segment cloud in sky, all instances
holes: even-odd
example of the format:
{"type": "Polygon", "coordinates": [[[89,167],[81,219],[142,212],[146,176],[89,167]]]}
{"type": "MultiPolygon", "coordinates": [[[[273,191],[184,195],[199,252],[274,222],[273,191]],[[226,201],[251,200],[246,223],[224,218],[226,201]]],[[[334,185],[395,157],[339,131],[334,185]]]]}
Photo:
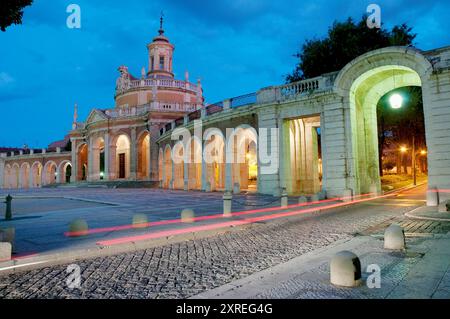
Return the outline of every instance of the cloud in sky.
{"type": "MultiPolygon", "coordinates": [[[[282,83],[285,75],[293,69],[297,61],[293,56],[305,39],[323,37],[334,20],[345,20],[349,15],[359,20],[370,1],[350,0],[346,1],[252,0],[206,1],[202,0],[106,1],[75,1],[81,7],[82,25],[81,31],[66,28],[66,7],[70,2],[59,0],[42,0],[25,9],[23,25],[10,27],[6,32],[0,32],[0,145],[28,145],[42,147],[66,134],[70,128],[74,103],[78,102],[80,118],[84,119],[93,107],[105,108],[114,106],[113,95],[118,66],[125,64],[133,74],[140,75],[140,69],[148,64],[146,44],[154,37],[159,26],[159,12],[164,9],[166,34],[175,45],[174,67],[177,78],[182,78],[185,71],[189,69],[191,80],[201,77],[206,98],[209,103],[257,90],[262,87],[282,83]]],[[[381,6],[383,22],[387,28],[405,22],[414,27],[418,47],[426,50],[450,44],[449,21],[450,5],[448,1],[385,0],[376,2],[381,6]]]]}

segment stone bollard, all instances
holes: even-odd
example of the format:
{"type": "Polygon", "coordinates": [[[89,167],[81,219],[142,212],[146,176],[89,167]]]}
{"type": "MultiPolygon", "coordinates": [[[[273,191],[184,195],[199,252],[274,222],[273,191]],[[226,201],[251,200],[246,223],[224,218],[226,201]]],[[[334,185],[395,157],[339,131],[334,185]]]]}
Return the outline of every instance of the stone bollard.
{"type": "Polygon", "coordinates": [[[298,199],[298,203],[301,204],[308,202],[308,199],[304,196],[300,196],[298,199]]]}
{"type": "Polygon", "coordinates": [[[5,261],[11,260],[12,251],[12,247],[10,243],[6,242],[0,242],[0,262],[5,261]]]}
{"type": "Polygon", "coordinates": [[[86,221],[82,219],[75,219],[77,220],[73,220],[69,225],[69,234],[71,237],[75,237],[84,236],[88,234],[88,225],[86,221]]]}
{"type": "Polygon", "coordinates": [[[342,200],[345,202],[349,202],[353,200],[353,190],[351,189],[345,189],[343,192],[343,196],[342,200]]]}
{"type": "Polygon", "coordinates": [[[287,207],[288,205],[288,196],[285,188],[283,188],[281,194],[281,207],[287,207]]]}
{"type": "Polygon", "coordinates": [[[378,186],[376,184],[372,184],[370,187],[369,193],[370,191],[370,197],[372,197],[373,198],[378,196],[379,195],[378,186]]]}
{"type": "Polygon", "coordinates": [[[12,218],[12,199],[13,199],[11,195],[9,194],[8,194],[5,199],[6,208],[5,213],[5,220],[11,220],[12,218]]]}
{"type": "Polygon", "coordinates": [[[195,215],[193,210],[191,209],[183,209],[181,213],[181,221],[184,223],[192,223],[194,221],[194,217],[195,215]]]}
{"type": "Polygon", "coordinates": [[[10,228],[2,229],[0,229],[0,242],[7,242],[11,244],[11,248],[13,253],[15,250],[15,228],[11,227],[10,228]]]}
{"type": "Polygon", "coordinates": [[[146,228],[148,225],[148,220],[147,215],[143,214],[134,214],[132,220],[132,227],[135,228],[146,228]]]}
{"type": "Polygon", "coordinates": [[[347,287],[358,287],[361,283],[361,264],[359,258],[353,253],[349,251],[340,251],[331,259],[330,268],[330,280],[331,284],[338,286],[347,287]]]}
{"type": "Polygon", "coordinates": [[[317,202],[319,201],[319,197],[318,194],[313,194],[315,195],[311,195],[307,197],[309,203],[310,202],[317,202]]]}
{"type": "Polygon", "coordinates": [[[236,182],[236,183],[233,184],[233,193],[236,194],[240,194],[241,190],[240,189],[240,184],[236,182]]]}
{"type": "Polygon", "coordinates": [[[431,188],[427,190],[427,206],[438,206],[439,204],[439,193],[437,188],[431,188]]]}
{"type": "Polygon", "coordinates": [[[223,215],[226,216],[231,216],[232,202],[232,196],[231,192],[227,191],[226,191],[223,196],[223,215]]]}
{"type": "Polygon", "coordinates": [[[405,249],[405,239],[404,230],[400,226],[396,224],[392,224],[385,230],[384,237],[384,247],[385,249],[394,250],[401,250],[405,249]]]}

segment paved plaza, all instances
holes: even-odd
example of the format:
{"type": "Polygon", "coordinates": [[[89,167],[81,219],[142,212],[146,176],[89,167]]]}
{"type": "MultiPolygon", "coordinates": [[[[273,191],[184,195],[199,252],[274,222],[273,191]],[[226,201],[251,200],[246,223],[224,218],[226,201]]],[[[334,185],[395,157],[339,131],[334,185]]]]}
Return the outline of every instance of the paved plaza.
{"type": "MultiPolygon", "coordinates": [[[[346,207],[255,222],[232,231],[193,240],[187,240],[126,253],[81,260],[76,262],[81,270],[81,288],[71,289],[67,288],[67,265],[55,265],[39,269],[0,275],[0,298],[184,298],[193,297],[224,285],[287,262],[306,254],[316,252],[338,243],[378,234],[391,222],[410,223],[402,225],[418,229],[425,228],[429,234],[445,234],[449,231],[447,223],[432,223],[425,221],[413,225],[403,214],[424,205],[426,185],[394,196],[376,199],[346,207]]],[[[124,221],[130,218],[130,214],[147,209],[151,218],[170,218],[178,216],[181,205],[188,203],[200,214],[221,214],[221,193],[190,193],[153,190],[77,190],[55,190],[62,195],[100,201],[88,203],[93,207],[71,207],[67,214],[93,209],[86,217],[99,215],[99,225],[115,216],[108,225],[116,224],[119,217],[124,221]],[[101,201],[131,205],[117,207],[100,203],[101,201]]],[[[242,203],[268,205],[273,197],[241,196],[242,203]]],[[[39,191],[42,197],[54,195],[54,190],[44,190],[39,191]]],[[[371,242],[360,247],[379,249],[378,245],[371,242]]],[[[256,209],[250,205],[246,207],[236,207],[236,209],[256,209]]],[[[295,295],[300,298],[318,296],[318,295],[295,295]]],[[[320,275],[322,288],[328,285],[320,275]]],[[[345,296],[331,293],[328,297],[341,297],[345,296]]],[[[37,196],[36,193],[28,194],[21,192],[21,196],[30,195],[37,196]]],[[[33,219],[20,219],[16,222],[30,221],[33,219]]],[[[64,214],[52,212],[49,216],[64,214]]],[[[85,205],[75,201],[72,205],[85,205]]],[[[407,259],[413,262],[417,257],[407,259]]],[[[402,274],[406,277],[408,268],[402,274]]],[[[322,264],[322,272],[326,270],[322,264]]]]}

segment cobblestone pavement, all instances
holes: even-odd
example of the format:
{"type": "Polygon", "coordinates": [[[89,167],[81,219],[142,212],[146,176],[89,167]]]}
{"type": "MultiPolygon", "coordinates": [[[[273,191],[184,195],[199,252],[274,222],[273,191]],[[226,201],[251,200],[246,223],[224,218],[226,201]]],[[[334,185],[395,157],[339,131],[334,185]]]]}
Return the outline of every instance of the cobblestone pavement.
{"type": "Polygon", "coordinates": [[[258,223],[241,230],[211,237],[153,248],[136,252],[86,260],[79,262],[82,277],[80,289],[69,289],[66,284],[67,274],[65,265],[0,276],[0,298],[185,298],[278,264],[318,248],[326,246],[339,239],[349,238],[355,234],[380,223],[400,219],[403,213],[423,204],[423,195],[403,199],[400,204],[394,199],[379,199],[369,203],[363,203],[344,209],[281,219],[264,223],[258,223]]]}

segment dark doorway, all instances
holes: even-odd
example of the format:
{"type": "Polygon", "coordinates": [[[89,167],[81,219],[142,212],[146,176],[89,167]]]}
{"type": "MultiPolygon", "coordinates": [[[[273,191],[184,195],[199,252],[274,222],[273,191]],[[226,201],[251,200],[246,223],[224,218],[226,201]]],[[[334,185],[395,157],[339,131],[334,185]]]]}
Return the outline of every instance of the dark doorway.
{"type": "Polygon", "coordinates": [[[121,153],[120,155],[119,153],[119,178],[125,178],[125,153],[121,153]]]}

